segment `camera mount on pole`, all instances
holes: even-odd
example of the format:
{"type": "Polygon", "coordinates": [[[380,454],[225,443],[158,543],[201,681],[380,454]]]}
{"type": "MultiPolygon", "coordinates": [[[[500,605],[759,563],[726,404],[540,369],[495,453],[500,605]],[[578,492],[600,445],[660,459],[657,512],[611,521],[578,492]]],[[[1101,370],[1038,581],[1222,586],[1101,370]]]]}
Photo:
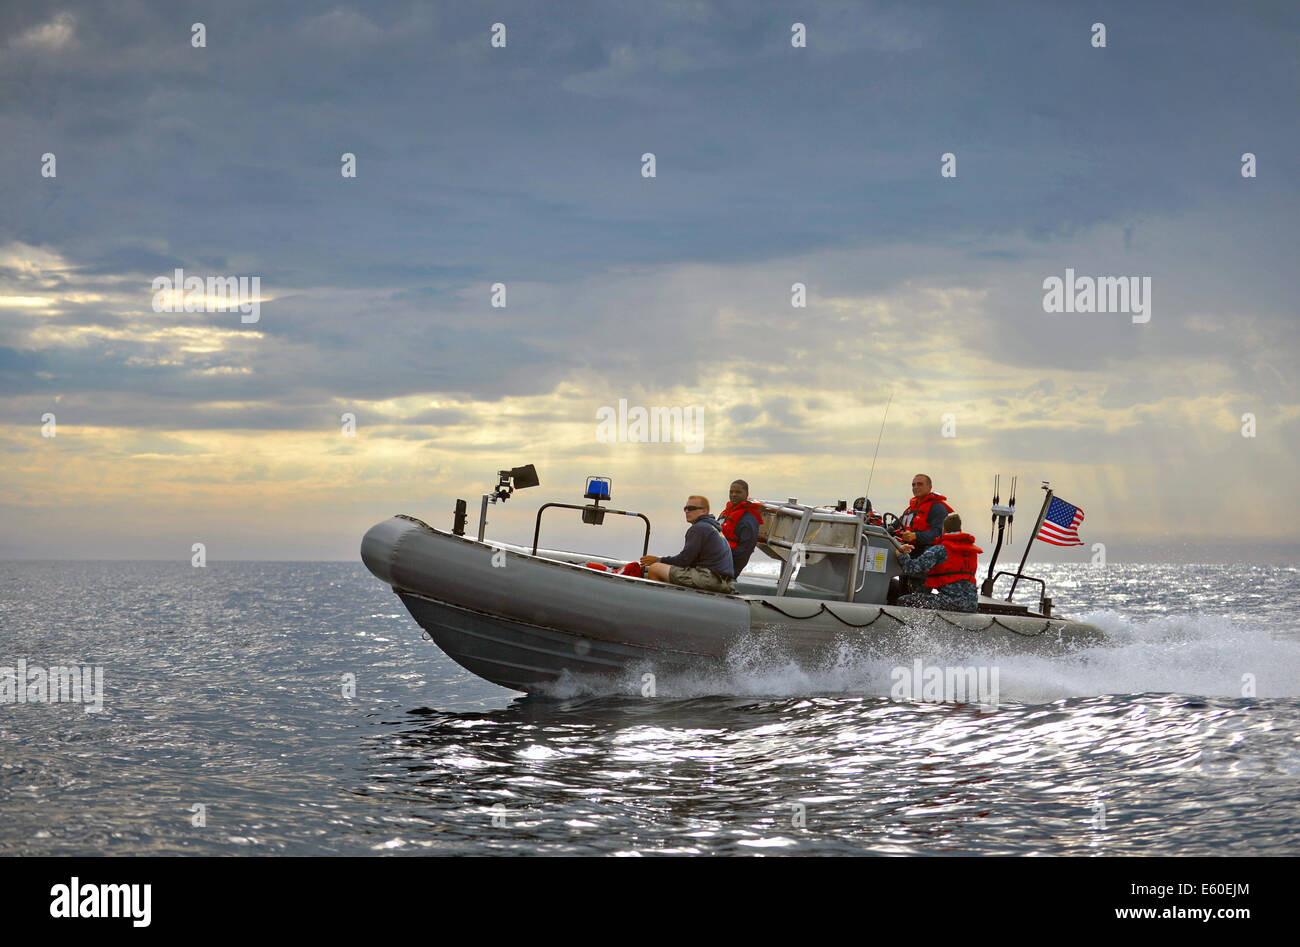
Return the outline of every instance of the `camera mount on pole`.
{"type": "Polygon", "coordinates": [[[534,487],[540,484],[534,464],[522,466],[498,471],[498,482],[492,492],[483,494],[481,500],[480,519],[477,538],[479,542],[483,541],[487,522],[486,517],[489,503],[505,502],[511,497],[515,489],[520,489],[534,487]]]}

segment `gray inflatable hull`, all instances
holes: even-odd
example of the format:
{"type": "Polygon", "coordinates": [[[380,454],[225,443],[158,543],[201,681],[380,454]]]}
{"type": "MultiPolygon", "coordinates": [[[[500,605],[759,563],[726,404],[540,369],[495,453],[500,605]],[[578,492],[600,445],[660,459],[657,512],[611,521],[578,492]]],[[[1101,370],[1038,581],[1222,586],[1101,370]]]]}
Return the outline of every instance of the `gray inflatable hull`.
{"type": "Polygon", "coordinates": [[[735,654],[762,652],[816,670],[851,648],[903,656],[958,658],[964,653],[1029,652],[1055,654],[1102,640],[1102,633],[1091,625],[1055,619],[948,612],[765,595],[722,595],[605,573],[573,564],[514,552],[438,530],[410,517],[396,516],[369,529],[362,542],[361,557],[372,573],[391,586],[436,644],[462,667],[493,683],[524,692],[549,692],[566,679],[607,679],[623,686],[638,685],[642,675],[705,674],[725,671],[735,654]]]}

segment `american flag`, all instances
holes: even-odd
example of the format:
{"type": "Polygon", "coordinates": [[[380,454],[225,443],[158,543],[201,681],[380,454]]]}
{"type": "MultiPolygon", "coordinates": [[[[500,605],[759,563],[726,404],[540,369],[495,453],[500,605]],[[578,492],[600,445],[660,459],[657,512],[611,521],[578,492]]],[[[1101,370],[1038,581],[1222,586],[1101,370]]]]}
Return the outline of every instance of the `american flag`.
{"type": "Polygon", "coordinates": [[[1063,546],[1081,546],[1085,544],[1079,538],[1077,530],[1085,517],[1082,510],[1058,498],[1053,497],[1036,539],[1052,544],[1063,546]]]}

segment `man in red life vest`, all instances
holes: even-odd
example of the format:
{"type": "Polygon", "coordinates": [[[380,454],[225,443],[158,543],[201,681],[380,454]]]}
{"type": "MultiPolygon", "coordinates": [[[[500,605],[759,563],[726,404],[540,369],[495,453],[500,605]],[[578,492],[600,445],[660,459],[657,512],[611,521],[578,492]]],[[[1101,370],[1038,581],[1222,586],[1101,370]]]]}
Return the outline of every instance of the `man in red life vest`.
{"type": "Polygon", "coordinates": [[[732,550],[735,575],[738,577],[748,562],[756,546],[760,527],[763,522],[760,504],[749,500],[749,486],[745,480],[732,481],[729,492],[729,501],[721,515],[722,533],[732,550]]]}
{"type": "Polygon", "coordinates": [[[941,537],[921,555],[912,557],[912,545],[903,545],[904,553],[898,560],[905,576],[924,576],[925,591],[916,591],[900,596],[898,605],[968,612],[977,612],[978,596],[975,580],[978,554],[983,551],[974,544],[974,537],[961,531],[961,518],[954,512],[945,518],[941,537]],[[936,589],[938,594],[931,594],[927,589],[936,589]]]}
{"type": "MultiPolygon", "coordinates": [[[[933,492],[931,478],[925,474],[918,474],[913,477],[911,486],[913,497],[904,513],[900,516],[896,535],[900,542],[913,545],[918,557],[924,554],[939,538],[943,531],[944,518],[955,511],[946,503],[946,497],[933,492]]],[[[920,579],[906,580],[912,592],[924,593],[924,586],[920,579]]]]}

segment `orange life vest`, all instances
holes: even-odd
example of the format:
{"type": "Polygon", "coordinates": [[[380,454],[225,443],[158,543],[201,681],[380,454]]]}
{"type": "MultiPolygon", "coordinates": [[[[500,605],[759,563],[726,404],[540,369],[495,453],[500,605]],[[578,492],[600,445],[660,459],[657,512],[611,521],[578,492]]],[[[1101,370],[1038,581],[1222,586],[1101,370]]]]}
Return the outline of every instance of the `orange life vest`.
{"type": "Polygon", "coordinates": [[[720,517],[722,534],[732,549],[736,548],[738,542],[735,532],[736,527],[746,512],[752,513],[760,527],[763,522],[760,503],[752,501],[743,501],[735,504],[728,503],[720,517]]]}
{"type": "Polygon", "coordinates": [[[947,558],[927,574],[925,581],[926,586],[930,588],[938,588],[957,581],[969,581],[974,583],[977,566],[977,557],[983,550],[974,545],[974,537],[967,532],[945,533],[937,540],[936,545],[943,545],[947,550],[947,558]]]}
{"type": "Polygon", "coordinates": [[[954,512],[946,502],[947,497],[931,492],[919,498],[913,497],[904,513],[900,518],[901,529],[909,531],[919,532],[929,529],[929,516],[931,507],[937,502],[946,512],[945,516],[954,512]]]}

